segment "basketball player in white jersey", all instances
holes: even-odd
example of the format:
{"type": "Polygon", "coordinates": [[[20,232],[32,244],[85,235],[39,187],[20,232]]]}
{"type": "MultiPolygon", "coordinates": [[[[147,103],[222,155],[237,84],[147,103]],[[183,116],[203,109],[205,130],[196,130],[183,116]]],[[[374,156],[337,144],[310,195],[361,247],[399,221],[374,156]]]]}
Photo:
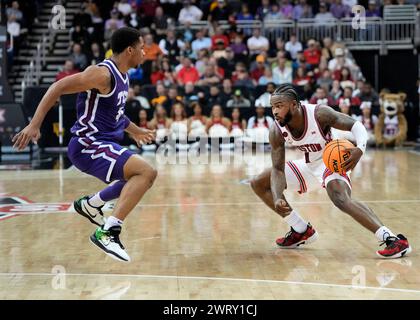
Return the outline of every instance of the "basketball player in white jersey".
{"type": "Polygon", "coordinates": [[[386,247],[382,250],[377,251],[378,255],[384,258],[396,258],[401,257],[411,252],[411,248],[406,238],[400,234],[396,235],[382,223],[372,210],[364,204],[351,198],[351,181],[346,173],[342,174],[334,173],[327,169],[323,162],[322,157],[325,146],[331,139],[331,128],[352,132],[357,143],[356,147],[349,149],[350,155],[349,159],[343,163],[343,169],[347,172],[351,171],[356,165],[365,151],[367,140],[367,133],[362,123],[344,114],[334,111],[331,107],[323,105],[301,104],[294,88],[289,84],[285,84],[278,87],[269,99],[276,122],[271,126],[269,138],[272,149],[272,162],[273,166],[251,181],[252,189],[269,207],[282,217],[291,228],[285,237],[276,240],[277,245],[283,248],[295,248],[301,245],[310,243],[316,240],[318,235],[314,228],[300,216],[298,212],[290,207],[283,194],[285,190],[305,193],[313,187],[325,187],[329,197],[335,206],[352,217],[363,226],[372,232],[386,247]],[[285,163],[285,146],[286,142],[302,152],[303,158],[285,163]]]}

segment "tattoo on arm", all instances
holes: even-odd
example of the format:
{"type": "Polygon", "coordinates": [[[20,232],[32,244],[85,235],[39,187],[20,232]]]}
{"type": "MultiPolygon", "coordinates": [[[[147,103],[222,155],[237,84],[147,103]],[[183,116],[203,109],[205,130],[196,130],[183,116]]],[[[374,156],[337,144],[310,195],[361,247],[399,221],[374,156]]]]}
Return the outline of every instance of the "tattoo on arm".
{"type": "Polygon", "coordinates": [[[272,147],[271,155],[272,159],[271,185],[271,189],[273,194],[273,198],[274,202],[275,202],[283,197],[283,193],[286,188],[286,180],[284,171],[285,167],[285,142],[283,137],[280,131],[276,126],[276,124],[273,124],[270,129],[269,139],[272,147]]]}
{"type": "Polygon", "coordinates": [[[345,114],[336,111],[330,107],[322,105],[317,108],[316,117],[323,130],[328,129],[326,128],[332,127],[341,130],[347,131],[351,131],[352,128],[356,120],[349,116],[345,114]]]}

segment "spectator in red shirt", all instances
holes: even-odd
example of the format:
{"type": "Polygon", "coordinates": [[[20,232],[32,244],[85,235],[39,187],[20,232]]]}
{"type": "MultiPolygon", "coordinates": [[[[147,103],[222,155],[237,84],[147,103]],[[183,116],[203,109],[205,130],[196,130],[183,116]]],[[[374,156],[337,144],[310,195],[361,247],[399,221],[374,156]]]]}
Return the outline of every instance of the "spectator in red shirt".
{"type": "Polygon", "coordinates": [[[315,104],[319,105],[320,104],[324,105],[333,106],[335,105],[334,99],[330,96],[328,95],[326,90],[322,87],[318,87],[315,93],[309,101],[310,104],[315,104]]]}
{"type": "Polygon", "coordinates": [[[320,61],[321,55],[321,49],[320,51],[318,47],[317,49],[316,41],[314,39],[310,39],[308,42],[308,48],[303,52],[306,62],[312,66],[312,68],[318,65],[320,61]]]}
{"type": "Polygon", "coordinates": [[[167,59],[163,59],[160,65],[157,61],[152,61],[152,73],[150,77],[151,82],[154,86],[158,83],[163,83],[164,86],[170,86],[176,83],[175,76],[167,59]]]}
{"type": "Polygon", "coordinates": [[[144,25],[151,25],[153,22],[153,18],[155,17],[155,13],[156,9],[159,5],[158,1],[152,0],[143,0],[140,5],[139,5],[137,10],[137,14],[140,18],[140,19],[144,20],[144,25]]]}
{"type": "Polygon", "coordinates": [[[266,65],[265,64],[265,59],[263,55],[258,55],[256,58],[256,67],[251,71],[251,75],[250,73],[252,79],[255,80],[255,84],[257,84],[261,76],[262,77],[264,74],[266,65]]]}
{"type": "Polygon", "coordinates": [[[189,82],[196,84],[200,78],[199,74],[197,70],[193,65],[192,67],[191,60],[187,57],[185,57],[183,61],[183,66],[178,73],[178,78],[177,76],[178,83],[179,85],[183,85],[189,82]]]}
{"type": "Polygon", "coordinates": [[[340,108],[340,109],[344,109],[348,107],[352,109],[354,109],[358,110],[360,108],[361,102],[358,96],[353,97],[353,88],[349,86],[344,88],[344,92],[342,96],[338,100],[338,104],[340,108]]]}
{"type": "Polygon", "coordinates": [[[69,60],[66,60],[64,65],[63,70],[56,75],[56,81],[58,81],[68,76],[75,74],[79,72],[79,70],[74,67],[74,65],[73,61],[69,60]]]}
{"type": "Polygon", "coordinates": [[[337,70],[334,71],[333,76],[334,79],[340,81],[353,81],[352,78],[351,74],[350,69],[346,67],[342,67],[341,69],[337,70]]]}
{"type": "Polygon", "coordinates": [[[342,67],[341,70],[336,70],[333,75],[334,79],[340,81],[340,84],[342,88],[350,86],[354,89],[355,89],[355,84],[352,78],[351,74],[350,69],[346,67],[342,67]]]}
{"type": "Polygon", "coordinates": [[[293,79],[293,84],[297,85],[298,86],[304,86],[311,82],[312,82],[312,78],[306,73],[306,71],[305,67],[301,66],[296,70],[296,74],[294,78],[293,79]]]}
{"type": "Polygon", "coordinates": [[[334,71],[333,76],[334,80],[337,80],[341,82],[345,81],[349,81],[354,82],[351,75],[350,69],[346,67],[342,67],[341,69],[337,70],[334,71]]]}
{"type": "Polygon", "coordinates": [[[152,72],[150,77],[151,79],[151,83],[152,85],[156,85],[158,82],[163,81],[164,77],[164,74],[159,64],[155,60],[152,64],[152,72]]]}
{"type": "Polygon", "coordinates": [[[214,34],[211,38],[212,46],[212,50],[215,50],[217,46],[216,44],[219,39],[223,40],[225,48],[229,46],[229,38],[224,34],[222,29],[218,26],[215,29],[215,36],[214,34]]]}

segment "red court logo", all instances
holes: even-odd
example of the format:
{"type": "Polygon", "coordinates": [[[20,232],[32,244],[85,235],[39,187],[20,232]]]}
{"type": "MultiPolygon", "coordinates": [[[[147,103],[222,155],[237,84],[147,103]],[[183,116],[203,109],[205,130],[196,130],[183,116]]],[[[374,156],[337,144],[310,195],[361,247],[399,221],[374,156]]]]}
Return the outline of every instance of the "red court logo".
{"type": "MultiPolygon", "coordinates": [[[[39,214],[52,213],[67,213],[74,212],[73,203],[36,203],[24,197],[16,195],[4,194],[0,194],[0,221],[8,219],[16,216],[27,215],[39,214]]],[[[108,203],[103,207],[103,211],[112,210],[113,206],[113,203],[108,203]]]]}
{"type": "Polygon", "coordinates": [[[4,194],[0,194],[0,221],[3,220],[13,217],[17,215],[16,213],[12,211],[12,208],[23,204],[27,204],[31,203],[31,201],[27,199],[17,196],[4,194]]]}

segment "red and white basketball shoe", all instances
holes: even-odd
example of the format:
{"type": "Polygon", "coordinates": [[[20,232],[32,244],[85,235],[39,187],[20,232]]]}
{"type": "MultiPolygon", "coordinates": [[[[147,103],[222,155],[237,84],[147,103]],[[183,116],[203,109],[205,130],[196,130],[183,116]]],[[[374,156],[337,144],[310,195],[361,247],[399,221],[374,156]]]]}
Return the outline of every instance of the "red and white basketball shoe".
{"type": "Polygon", "coordinates": [[[402,234],[398,234],[397,237],[390,236],[383,242],[380,245],[386,244],[386,248],[382,250],[377,250],[377,255],[383,258],[390,259],[403,257],[404,255],[409,254],[412,250],[408,242],[408,241],[402,234]]]}
{"type": "Polygon", "coordinates": [[[313,242],[318,239],[318,234],[315,230],[311,225],[312,224],[308,223],[306,231],[304,233],[300,233],[296,232],[293,228],[282,238],[280,238],[276,240],[276,244],[280,247],[286,249],[292,249],[296,248],[301,245],[306,244],[308,244],[313,242]]]}

